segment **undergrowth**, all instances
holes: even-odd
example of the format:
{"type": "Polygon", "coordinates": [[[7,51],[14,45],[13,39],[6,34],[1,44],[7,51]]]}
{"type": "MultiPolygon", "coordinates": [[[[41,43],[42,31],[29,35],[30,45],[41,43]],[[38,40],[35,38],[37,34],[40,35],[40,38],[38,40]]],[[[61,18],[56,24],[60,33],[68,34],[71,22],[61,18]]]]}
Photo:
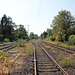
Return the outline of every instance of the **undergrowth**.
{"type": "Polygon", "coordinates": [[[67,59],[65,58],[60,61],[60,64],[65,67],[71,66],[73,62],[72,61],[73,57],[74,59],[73,55],[70,54],[67,59]]]}
{"type": "Polygon", "coordinates": [[[54,51],[54,48],[50,48],[50,51],[54,51]]]}
{"type": "Polygon", "coordinates": [[[25,43],[26,41],[27,40],[19,39],[17,42],[18,46],[21,47],[26,47],[25,43]]]}
{"type": "Polygon", "coordinates": [[[31,55],[34,49],[33,48],[32,42],[30,40],[30,42],[26,44],[26,53],[27,55],[31,55]]]}

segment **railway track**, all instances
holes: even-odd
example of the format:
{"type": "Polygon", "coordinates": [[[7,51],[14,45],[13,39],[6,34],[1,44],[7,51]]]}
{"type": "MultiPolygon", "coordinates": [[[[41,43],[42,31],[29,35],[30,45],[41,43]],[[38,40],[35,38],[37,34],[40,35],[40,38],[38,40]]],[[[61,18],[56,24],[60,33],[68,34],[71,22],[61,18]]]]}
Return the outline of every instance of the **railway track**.
{"type": "Polygon", "coordinates": [[[37,48],[36,50],[34,47],[34,69],[35,67],[34,71],[34,75],[68,75],[58,63],[50,56],[42,46],[41,44],[38,44],[36,48],[37,48]],[[39,48],[40,49],[38,49],[38,48],[39,48]]]}
{"type": "MultiPolygon", "coordinates": [[[[7,44],[5,45],[1,45],[0,48],[0,52],[8,52],[10,49],[17,47],[17,45],[15,44],[7,44]]],[[[8,73],[8,69],[6,73],[6,69],[4,73],[1,67],[0,68],[0,75],[10,75],[8,73]]],[[[10,64],[11,63],[16,60],[19,56],[20,55],[15,55],[15,59],[14,56],[12,60],[10,60],[10,64]]],[[[10,55],[12,58],[12,54],[9,53],[8,55],[10,59],[10,55]]],[[[2,64],[1,60],[0,62],[0,66],[2,64]]],[[[1,53],[0,55],[0,56],[4,54],[1,53]]]]}
{"type": "Polygon", "coordinates": [[[75,48],[71,48],[67,47],[59,46],[58,45],[46,42],[41,42],[43,43],[48,46],[49,46],[62,50],[72,54],[73,55],[75,55],[75,48]]]}
{"type": "Polygon", "coordinates": [[[9,44],[4,44],[0,45],[0,48],[2,46],[11,45],[9,44]]]}
{"type": "Polygon", "coordinates": [[[15,44],[6,44],[8,45],[4,45],[0,46],[0,50],[4,51],[7,50],[17,47],[17,45],[15,44]]]}

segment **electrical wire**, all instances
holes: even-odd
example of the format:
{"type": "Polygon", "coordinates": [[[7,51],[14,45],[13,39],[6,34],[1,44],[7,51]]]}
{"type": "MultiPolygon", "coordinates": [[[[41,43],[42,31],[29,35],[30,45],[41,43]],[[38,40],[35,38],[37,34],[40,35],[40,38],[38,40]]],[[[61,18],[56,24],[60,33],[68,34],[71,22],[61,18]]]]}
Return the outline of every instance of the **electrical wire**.
{"type": "MultiPolygon", "coordinates": [[[[40,6],[37,16],[37,20],[36,18],[35,24],[39,21],[38,20],[40,13],[42,7],[43,1],[44,0],[41,0],[40,6]]],[[[30,30],[36,26],[37,25],[35,25],[30,29],[28,30],[30,30]]]]}

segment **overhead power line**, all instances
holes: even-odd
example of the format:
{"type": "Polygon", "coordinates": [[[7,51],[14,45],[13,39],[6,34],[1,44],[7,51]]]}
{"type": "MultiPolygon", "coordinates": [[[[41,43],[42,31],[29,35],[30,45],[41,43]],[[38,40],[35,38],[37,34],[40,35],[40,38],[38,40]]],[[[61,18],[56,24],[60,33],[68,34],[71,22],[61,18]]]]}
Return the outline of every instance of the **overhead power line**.
{"type": "Polygon", "coordinates": [[[43,0],[41,0],[40,6],[38,12],[37,17],[35,23],[35,25],[30,29],[28,30],[30,30],[35,27],[39,17],[42,6],[43,2],[43,0]]]}

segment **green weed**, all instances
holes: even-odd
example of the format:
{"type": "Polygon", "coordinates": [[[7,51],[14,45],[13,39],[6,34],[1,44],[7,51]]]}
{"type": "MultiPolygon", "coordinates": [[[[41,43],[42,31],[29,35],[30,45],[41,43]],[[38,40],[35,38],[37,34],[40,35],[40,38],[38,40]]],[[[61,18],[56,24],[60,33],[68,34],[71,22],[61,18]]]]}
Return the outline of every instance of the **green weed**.
{"type": "Polygon", "coordinates": [[[65,56],[66,54],[66,49],[65,51],[65,56]]]}
{"type": "Polygon", "coordinates": [[[58,55],[58,56],[59,61],[62,57],[61,55],[58,55]]]}
{"type": "Polygon", "coordinates": [[[64,60],[60,61],[60,64],[65,67],[71,66],[72,65],[72,61],[68,58],[68,60],[66,59],[62,59],[64,60]]]}
{"type": "Polygon", "coordinates": [[[26,50],[26,54],[29,55],[31,54],[31,51],[28,47],[26,50]]]}
{"type": "Polygon", "coordinates": [[[50,48],[50,51],[54,51],[54,48],[50,48]]]}
{"type": "Polygon", "coordinates": [[[72,64],[72,60],[70,59],[74,58],[73,55],[70,54],[68,58],[69,59],[64,59],[61,61],[60,62],[61,65],[65,67],[71,66],[72,64]]]}
{"type": "Polygon", "coordinates": [[[75,57],[73,55],[69,54],[69,59],[73,59],[75,57]]]}
{"type": "Polygon", "coordinates": [[[69,66],[68,61],[66,59],[62,59],[64,60],[60,61],[60,64],[65,67],[69,66]]]}
{"type": "Polygon", "coordinates": [[[26,41],[22,39],[19,39],[18,42],[17,42],[19,47],[26,47],[25,43],[26,41]]]}
{"type": "Polygon", "coordinates": [[[60,55],[63,55],[63,51],[62,52],[61,50],[60,55]]]}
{"type": "Polygon", "coordinates": [[[63,54],[63,52],[61,51],[58,56],[59,61],[61,58],[62,60],[63,54]]]}

